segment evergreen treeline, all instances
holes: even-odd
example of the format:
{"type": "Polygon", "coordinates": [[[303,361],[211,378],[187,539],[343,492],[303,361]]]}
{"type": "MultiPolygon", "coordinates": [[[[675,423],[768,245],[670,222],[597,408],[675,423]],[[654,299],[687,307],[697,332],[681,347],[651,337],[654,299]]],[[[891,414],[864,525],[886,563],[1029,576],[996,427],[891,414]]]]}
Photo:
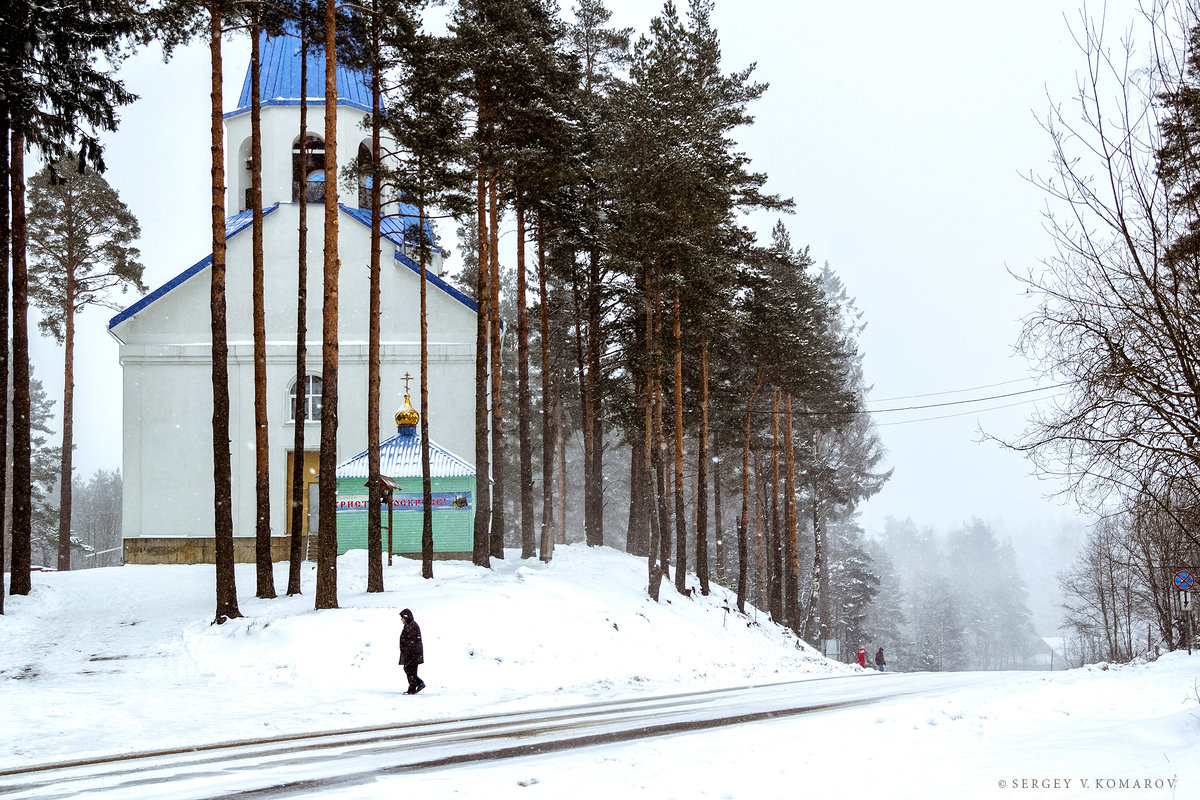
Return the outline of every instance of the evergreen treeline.
{"type": "Polygon", "coordinates": [[[975,519],[941,537],[909,520],[888,519],[878,540],[867,545],[881,577],[878,597],[868,616],[869,641],[887,645],[889,669],[933,671],[1017,669],[1025,667],[1031,657],[1046,650],[1033,628],[1026,592],[1011,544],[998,542],[989,526],[975,519]]]}
{"type": "MultiPolygon", "coordinates": [[[[337,209],[339,179],[354,175],[371,191],[376,255],[382,215],[398,195],[420,208],[414,226],[424,268],[428,218],[456,216],[468,234],[466,278],[479,304],[477,451],[480,489],[475,552],[481,566],[511,543],[527,557],[551,558],[553,544],[577,529],[589,545],[615,544],[647,558],[648,591],[657,598],[665,579],[680,593],[708,592],[713,575],[735,586],[740,609],[751,599],[809,639],[832,637],[839,613],[829,574],[844,565],[835,526],[851,524],[853,508],[887,479],[874,469],[883,454],[863,407],[865,388],[855,342],[862,323],[832,271],[819,269],[781,222],[764,243],[745,224],[746,211],[787,211],[791,201],[764,191],[767,179],[736,146],[735,132],[754,121],[749,108],[766,90],[749,68],[725,73],[710,0],[692,0],[682,12],[669,1],[639,39],[609,26],[610,15],[599,0],[581,0],[568,15],[546,0],[462,0],[454,5],[448,34],[436,37],[422,29],[422,2],[383,0],[345,10],[321,3],[240,3],[229,0],[170,0],[145,14],[136,1],[87,3],[65,20],[32,3],[5,17],[4,120],[12,154],[4,241],[13,266],[14,485],[13,591],[27,591],[27,390],[27,239],[21,169],[25,147],[32,145],[61,169],[103,167],[95,133],[114,127],[114,109],[132,98],[110,70],[132,46],[154,36],[168,52],[189,40],[207,41],[212,59],[214,502],[217,513],[217,621],[239,615],[233,585],[224,304],[224,216],[221,42],[231,30],[249,34],[254,65],[261,35],[288,35],[326,57],[327,97],[333,96],[335,53],[373,77],[372,150],[350,165],[335,163],[336,124],[327,101],[323,132],[325,173],[322,472],[332,472],[338,401],[336,355],[337,209]],[[515,255],[500,252],[501,225],[516,226],[515,255]],[[67,31],[52,41],[36,31],[52,26],[67,31]]],[[[337,606],[331,518],[321,525],[316,605],[337,606]]],[[[261,369],[261,217],[254,214],[256,418],[265,404],[261,369]]],[[[258,420],[258,519],[267,520],[265,424],[258,420]]],[[[259,597],[273,597],[266,533],[259,524],[259,597]]],[[[261,155],[251,144],[251,206],[256,213],[261,155]]],[[[321,518],[332,512],[332,482],[322,482],[321,518]]],[[[258,141],[257,92],[252,92],[252,142],[258,141]]],[[[428,543],[423,573],[432,576],[431,539],[428,543]]],[[[371,573],[369,589],[382,590],[382,576],[371,573]]],[[[869,557],[860,549],[854,555],[869,573],[869,557]]]]}

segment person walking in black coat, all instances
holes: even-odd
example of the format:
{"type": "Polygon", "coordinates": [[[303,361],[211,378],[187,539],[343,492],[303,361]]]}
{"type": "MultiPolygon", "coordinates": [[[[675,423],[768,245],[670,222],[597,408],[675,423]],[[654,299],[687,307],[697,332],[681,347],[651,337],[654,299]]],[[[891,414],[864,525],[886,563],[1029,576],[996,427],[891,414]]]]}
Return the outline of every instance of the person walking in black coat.
{"type": "Polygon", "coordinates": [[[423,663],[423,646],[420,628],[414,620],[412,612],[406,608],[399,613],[404,625],[399,640],[400,655],[399,664],[403,666],[408,680],[408,687],[407,694],[416,694],[424,688],[426,684],[417,675],[419,665],[423,663]]]}
{"type": "Polygon", "coordinates": [[[875,661],[878,671],[882,672],[886,672],[886,665],[884,657],[884,651],[882,647],[880,647],[875,656],[875,661]]]}

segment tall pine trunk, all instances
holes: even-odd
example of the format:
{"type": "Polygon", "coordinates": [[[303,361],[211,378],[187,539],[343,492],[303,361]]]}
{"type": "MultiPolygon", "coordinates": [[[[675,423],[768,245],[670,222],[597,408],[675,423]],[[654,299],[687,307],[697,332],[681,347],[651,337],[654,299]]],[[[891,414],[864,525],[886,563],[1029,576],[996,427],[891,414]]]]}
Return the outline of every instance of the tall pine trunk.
{"type": "Polygon", "coordinates": [[[490,556],[503,559],[506,528],[505,490],[506,466],[503,431],[502,378],[502,363],[499,284],[500,280],[498,249],[499,227],[498,188],[499,174],[494,174],[489,185],[489,236],[488,261],[491,316],[489,320],[491,388],[491,433],[494,485],[492,497],[490,556]]]}
{"type": "Polygon", "coordinates": [[[555,376],[554,385],[554,426],[555,448],[558,460],[558,468],[555,473],[557,486],[556,495],[558,506],[557,518],[559,522],[556,540],[557,544],[566,544],[566,512],[567,502],[566,479],[566,458],[564,438],[564,424],[563,420],[564,402],[562,394],[564,380],[560,372],[555,376]]]}
{"type": "Polygon", "coordinates": [[[654,410],[656,401],[653,374],[650,358],[653,352],[655,324],[655,311],[650,284],[650,268],[643,264],[641,289],[644,297],[644,354],[646,358],[643,379],[645,388],[643,406],[643,449],[641,455],[644,467],[645,489],[644,494],[649,524],[648,560],[649,582],[649,595],[657,602],[659,598],[663,569],[659,562],[661,552],[660,539],[661,533],[655,510],[650,508],[655,499],[653,483],[657,458],[654,433],[654,410]]]}
{"type": "MultiPolygon", "coordinates": [[[[8,103],[0,91],[0,330],[7,331],[9,327],[9,302],[10,298],[9,267],[11,252],[10,237],[12,232],[9,208],[10,194],[10,158],[9,154],[10,130],[8,103]]],[[[9,413],[7,400],[0,402],[0,453],[7,453],[9,413]]],[[[8,336],[0,344],[0,385],[8,387],[9,367],[8,336]]],[[[8,489],[7,470],[0,467],[0,515],[5,506],[8,489]]],[[[7,557],[3,527],[0,524],[0,575],[4,572],[7,557]]],[[[0,578],[0,615],[4,609],[4,582],[0,578]]]]}
{"type": "Polygon", "coordinates": [[[672,296],[673,370],[674,474],[674,495],[676,534],[676,549],[675,582],[677,591],[683,595],[687,595],[686,576],[688,559],[687,544],[687,524],[684,500],[684,447],[681,303],[679,290],[675,289],[672,296]]]}
{"type": "MultiPolygon", "coordinates": [[[[649,482],[649,476],[644,455],[647,443],[645,425],[635,425],[630,432],[631,439],[630,476],[630,491],[627,530],[626,551],[631,554],[645,557],[650,551],[649,516],[648,512],[650,500],[647,493],[649,482]]],[[[646,380],[644,373],[636,373],[633,377],[635,388],[636,407],[644,411],[647,404],[646,380]]]]}
{"type": "Polygon", "coordinates": [[[771,479],[769,485],[769,498],[765,505],[769,514],[766,555],[768,575],[767,582],[769,589],[769,613],[775,622],[782,624],[784,619],[781,560],[782,546],[779,512],[780,464],[780,413],[781,391],[776,387],[773,392],[772,421],[771,479]]]}
{"type": "MultiPolygon", "coordinates": [[[[669,456],[665,434],[663,405],[664,399],[660,375],[655,379],[654,448],[655,457],[654,468],[654,476],[657,487],[656,505],[659,531],[659,567],[664,579],[670,580],[671,560],[671,513],[666,476],[666,472],[669,456]]],[[[661,373],[661,366],[656,369],[661,373]]]]}
{"type": "Polygon", "coordinates": [[[223,96],[221,39],[223,22],[220,3],[210,4],[211,20],[210,35],[211,85],[211,193],[212,257],[210,299],[212,346],[213,429],[216,599],[215,622],[219,624],[228,619],[241,616],[237,601],[234,563],[232,489],[229,419],[230,411],[225,283],[226,272],[225,202],[222,101],[223,96]]]}
{"type": "Polygon", "coordinates": [[[709,336],[707,330],[701,330],[700,372],[700,416],[698,440],[696,489],[696,567],[702,595],[707,596],[710,590],[709,581],[708,527],[708,462],[709,456],[708,435],[708,413],[709,409],[708,382],[708,360],[709,336]]]}
{"type": "Polygon", "coordinates": [[[712,450],[713,470],[713,505],[716,578],[721,585],[727,586],[727,560],[722,500],[723,466],[720,431],[713,432],[712,450]]]}
{"type": "MultiPolygon", "coordinates": [[[[302,532],[304,528],[304,464],[305,430],[307,412],[305,400],[307,377],[306,353],[307,279],[307,108],[307,91],[302,91],[300,102],[300,187],[298,201],[298,254],[297,271],[298,287],[296,353],[296,405],[294,409],[293,466],[291,481],[291,532],[289,560],[288,596],[301,594],[301,566],[304,550],[302,532]]],[[[307,87],[307,47],[305,11],[309,5],[304,1],[301,5],[300,34],[300,85],[307,87]]]]}
{"type": "Polygon", "coordinates": [[[789,393],[785,397],[786,421],[784,442],[785,452],[785,471],[784,480],[785,514],[784,534],[785,546],[784,611],[785,622],[797,635],[801,635],[801,623],[798,603],[799,585],[798,527],[796,498],[796,472],[792,399],[789,393]]]}
{"type": "MultiPolygon", "coordinates": [[[[381,238],[381,189],[379,176],[372,169],[369,283],[368,371],[367,402],[368,502],[367,536],[368,570],[367,592],[384,592],[381,511],[380,418],[381,238]]],[[[372,112],[371,117],[371,151],[372,167],[379,164],[381,145],[381,98],[380,71],[377,64],[371,71],[372,112]]],[[[373,56],[378,59],[380,49],[379,36],[380,23],[377,0],[372,3],[371,30],[373,56]]],[[[421,288],[423,301],[424,284],[421,288]]]]}
{"type": "Polygon", "coordinates": [[[525,214],[521,194],[517,191],[515,206],[517,232],[517,257],[516,272],[518,399],[518,427],[520,474],[519,500],[520,504],[520,523],[522,558],[535,558],[537,554],[537,539],[535,534],[533,504],[534,483],[532,461],[531,409],[529,379],[529,335],[526,302],[526,237],[525,214]]]}
{"type": "Polygon", "coordinates": [[[12,132],[10,173],[12,212],[11,236],[12,246],[12,314],[13,434],[11,555],[9,595],[28,595],[31,589],[31,462],[30,417],[31,408],[28,345],[28,278],[26,258],[27,238],[24,161],[25,138],[20,129],[12,132]]]}
{"type": "Polygon", "coordinates": [[[251,45],[251,179],[252,247],[253,363],[256,473],[256,598],[275,598],[270,529],[270,490],[265,317],[265,272],[263,244],[262,171],[259,29],[256,12],[252,12],[255,20],[250,27],[251,45]]]}
{"type": "Polygon", "coordinates": [[[473,533],[473,563],[477,566],[490,567],[491,475],[489,437],[488,380],[489,372],[490,295],[489,284],[489,242],[486,207],[486,180],[484,168],[481,163],[476,175],[477,263],[476,300],[477,304],[475,399],[476,502],[473,533]]]}
{"type": "Polygon", "coordinates": [[[315,603],[316,609],[329,609],[338,607],[337,594],[336,488],[338,408],[338,280],[340,266],[338,248],[338,218],[336,128],[336,75],[337,59],[335,43],[336,28],[335,3],[326,3],[325,46],[325,89],[324,216],[322,384],[322,404],[319,467],[319,517],[317,581],[315,603]]]}
{"type": "Polygon", "coordinates": [[[769,526],[765,524],[764,517],[769,508],[768,487],[764,479],[760,453],[755,453],[753,458],[755,485],[755,507],[754,511],[755,531],[755,562],[756,566],[755,595],[755,605],[761,608],[765,600],[769,602],[770,596],[770,568],[768,558],[770,547],[769,526]]]}
{"type": "Polygon", "coordinates": [[[586,315],[583,286],[579,277],[576,261],[577,255],[572,252],[572,297],[575,325],[576,374],[578,378],[581,427],[583,446],[583,498],[585,543],[593,545],[595,527],[592,502],[592,457],[595,429],[591,422],[594,408],[590,394],[591,386],[588,376],[586,315]]]}
{"type": "Polygon", "coordinates": [[[73,439],[73,397],[74,393],[73,366],[75,335],[76,284],[73,267],[66,272],[63,310],[64,320],[64,375],[62,443],[60,459],[60,504],[58,518],[58,543],[57,564],[60,571],[71,570],[72,475],[73,439]]]}
{"type": "Polygon", "coordinates": [[[586,379],[588,387],[588,413],[584,423],[590,426],[590,449],[587,455],[586,469],[589,473],[586,502],[590,510],[588,515],[590,522],[587,528],[587,541],[590,546],[602,546],[604,542],[604,520],[603,516],[604,494],[603,454],[604,449],[600,391],[601,371],[601,351],[603,340],[600,301],[600,251],[594,246],[589,254],[589,266],[587,296],[587,342],[588,364],[586,379]]]}
{"type": "Polygon", "coordinates": [[[753,401],[762,384],[763,375],[761,369],[757,373],[755,384],[747,397],[743,437],[742,472],[742,501],[738,527],[738,571],[737,602],[739,611],[745,614],[745,604],[747,591],[748,531],[750,483],[750,455],[752,408],[753,401]]]}
{"type": "Polygon", "coordinates": [[[546,252],[544,225],[540,213],[537,218],[538,275],[539,285],[542,410],[542,507],[540,549],[540,559],[545,562],[551,561],[555,540],[555,523],[553,505],[554,458],[555,454],[552,392],[552,381],[550,371],[549,343],[550,329],[548,305],[546,252]]]}
{"type": "MultiPolygon", "coordinates": [[[[433,579],[434,538],[433,533],[433,511],[430,444],[428,364],[427,277],[427,266],[430,242],[426,241],[426,205],[424,185],[421,186],[418,210],[418,228],[420,239],[419,260],[420,270],[419,311],[420,333],[420,426],[423,510],[422,519],[422,578],[433,579]]],[[[417,168],[424,175],[423,164],[417,168]]]]}
{"type": "MultiPolygon", "coordinates": [[[[814,541],[813,563],[811,572],[809,601],[802,627],[803,635],[817,634],[823,642],[830,637],[827,625],[828,617],[825,609],[827,586],[825,575],[826,545],[820,510],[820,488],[816,470],[813,470],[809,485],[811,493],[810,507],[814,541]]],[[[815,436],[810,430],[810,443],[815,452],[815,436]]]]}

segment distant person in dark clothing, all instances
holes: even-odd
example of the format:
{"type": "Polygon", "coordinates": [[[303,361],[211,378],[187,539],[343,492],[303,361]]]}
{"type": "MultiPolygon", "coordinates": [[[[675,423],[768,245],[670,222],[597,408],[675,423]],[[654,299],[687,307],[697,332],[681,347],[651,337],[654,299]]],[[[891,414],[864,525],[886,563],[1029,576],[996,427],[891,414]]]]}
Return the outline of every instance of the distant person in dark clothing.
{"type": "Polygon", "coordinates": [[[407,694],[415,694],[422,690],[426,685],[418,676],[418,666],[423,663],[423,646],[420,628],[414,620],[412,612],[407,608],[399,612],[404,624],[399,640],[400,655],[399,664],[403,666],[408,680],[408,687],[407,694]]]}
{"type": "Polygon", "coordinates": [[[886,664],[884,656],[884,651],[882,647],[880,647],[875,655],[875,661],[877,668],[880,672],[886,672],[886,664]]]}

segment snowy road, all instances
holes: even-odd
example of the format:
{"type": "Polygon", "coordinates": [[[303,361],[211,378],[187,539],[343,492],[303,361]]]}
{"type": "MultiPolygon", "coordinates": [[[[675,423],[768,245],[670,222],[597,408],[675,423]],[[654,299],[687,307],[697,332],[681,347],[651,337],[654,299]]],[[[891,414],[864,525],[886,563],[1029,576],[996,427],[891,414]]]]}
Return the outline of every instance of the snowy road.
{"type": "Polygon", "coordinates": [[[188,750],[172,750],[0,771],[0,796],[15,798],[144,798],[188,800],[219,797],[268,798],[315,796],[392,776],[466,763],[510,758],[834,710],[907,695],[937,696],[1012,677],[1006,673],[868,674],[597,703],[590,705],[368,728],[229,743],[188,750]]]}

